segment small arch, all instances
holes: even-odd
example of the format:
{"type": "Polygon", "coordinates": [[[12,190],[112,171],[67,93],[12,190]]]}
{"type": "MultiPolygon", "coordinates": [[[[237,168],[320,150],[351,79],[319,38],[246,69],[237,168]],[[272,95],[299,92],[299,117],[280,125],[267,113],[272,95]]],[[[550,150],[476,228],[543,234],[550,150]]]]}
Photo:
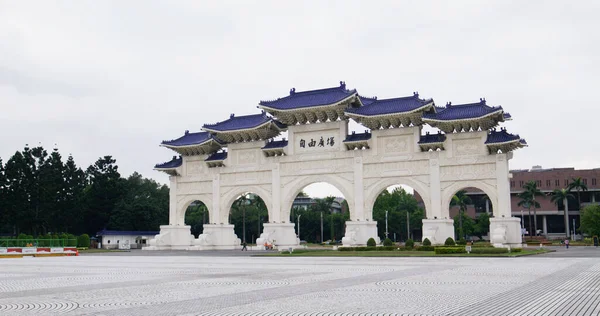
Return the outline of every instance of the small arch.
{"type": "Polygon", "coordinates": [[[176,222],[173,224],[178,225],[185,225],[185,215],[187,210],[190,205],[196,201],[202,202],[206,207],[208,211],[209,219],[209,223],[214,223],[214,215],[211,208],[212,204],[212,199],[205,195],[188,195],[183,197],[183,198],[179,203],[178,201],[178,206],[175,218],[176,222]]]}
{"type": "Polygon", "coordinates": [[[460,190],[471,187],[478,189],[484,192],[488,197],[492,205],[493,212],[494,218],[499,212],[497,205],[497,196],[495,187],[482,181],[474,181],[459,181],[455,182],[443,190],[442,208],[443,216],[449,218],[449,206],[453,196],[460,190]]]}
{"type": "Polygon", "coordinates": [[[281,212],[281,219],[286,222],[290,217],[293,201],[304,188],[310,184],[323,182],[332,185],[344,195],[349,207],[350,218],[352,219],[356,218],[354,201],[352,191],[352,184],[348,181],[338,176],[326,175],[312,175],[308,176],[302,176],[297,178],[293,181],[286,185],[282,191],[283,200],[281,204],[282,207],[281,212]]]}
{"type": "Polygon", "coordinates": [[[266,206],[268,213],[269,220],[272,216],[272,200],[271,193],[264,189],[259,186],[253,185],[249,186],[237,187],[226,193],[221,199],[221,203],[222,201],[219,217],[217,224],[221,223],[225,224],[229,223],[229,217],[231,208],[236,200],[242,195],[248,193],[254,193],[262,199],[266,206]]]}

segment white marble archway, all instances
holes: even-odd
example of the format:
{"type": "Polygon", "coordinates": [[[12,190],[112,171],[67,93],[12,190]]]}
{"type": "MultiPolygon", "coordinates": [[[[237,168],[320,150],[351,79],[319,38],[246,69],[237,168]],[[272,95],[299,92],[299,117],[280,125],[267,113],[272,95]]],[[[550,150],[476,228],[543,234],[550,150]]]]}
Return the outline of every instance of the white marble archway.
{"type": "Polygon", "coordinates": [[[258,186],[240,186],[242,187],[237,187],[226,193],[221,199],[221,207],[219,216],[219,220],[218,224],[229,224],[230,212],[234,202],[240,197],[244,194],[251,193],[255,194],[261,198],[265,204],[268,212],[269,218],[271,218],[272,210],[272,201],[270,192],[258,186]]]}
{"type": "Polygon", "coordinates": [[[496,192],[495,187],[482,181],[458,181],[445,188],[442,194],[443,197],[442,202],[442,207],[443,213],[445,217],[450,219],[449,210],[451,201],[454,195],[459,191],[470,187],[478,189],[482,191],[487,195],[491,202],[494,216],[499,216],[497,204],[497,200],[498,198],[496,192]]]}
{"type": "Polygon", "coordinates": [[[182,196],[178,202],[176,220],[176,225],[185,225],[185,217],[187,209],[192,202],[198,201],[202,202],[206,206],[209,216],[209,223],[214,223],[214,214],[209,206],[212,205],[212,200],[211,196],[207,195],[185,195],[187,196],[182,196]]]}

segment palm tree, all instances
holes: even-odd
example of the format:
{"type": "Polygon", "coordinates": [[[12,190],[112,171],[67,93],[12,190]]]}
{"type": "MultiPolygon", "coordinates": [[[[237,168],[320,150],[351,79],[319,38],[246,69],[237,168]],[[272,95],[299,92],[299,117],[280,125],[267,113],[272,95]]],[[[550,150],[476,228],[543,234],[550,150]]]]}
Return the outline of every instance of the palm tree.
{"type": "Polygon", "coordinates": [[[450,205],[459,207],[459,238],[466,238],[463,233],[463,216],[464,212],[469,204],[472,204],[472,201],[468,195],[466,195],[466,191],[464,190],[460,190],[453,196],[450,205]]]}
{"type": "Polygon", "coordinates": [[[574,198],[574,196],[570,193],[568,189],[555,189],[551,194],[551,201],[557,204],[561,201],[563,202],[565,208],[564,215],[566,233],[566,237],[569,238],[570,236],[569,222],[568,213],[568,199],[570,198],[574,198]]]}
{"type": "MultiPolygon", "coordinates": [[[[573,190],[577,191],[578,204],[578,208],[580,213],[579,220],[580,218],[580,227],[581,225],[581,217],[582,209],[581,204],[580,191],[586,191],[588,190],[587,186],[583,181],[581,177],[577,177],[579,178],[572,178],[572,182],[569,184],[567,188],[569,191],[573,190]]],[[[575,226],[574,229],[575,231],[575,226]]]]}
{"type": "Polygon", "coordinates": [[[524,190],[517,196],[522,200],[518,204],[518,206],[523,206],[527,208],[529,213],[529,225],[530,233],[529,231],[530,237],[532,232],[531,215],[531,208],[534,207],[534,221],[533,219],[535,232],[537,236],[537,214],[536,212],[537,208],[540,208],[540,203],[535,200],[536,196],[541,196],[543,195],[537,186],[536,182],[532,180],[528,182],[523,186],[524,190]]]}

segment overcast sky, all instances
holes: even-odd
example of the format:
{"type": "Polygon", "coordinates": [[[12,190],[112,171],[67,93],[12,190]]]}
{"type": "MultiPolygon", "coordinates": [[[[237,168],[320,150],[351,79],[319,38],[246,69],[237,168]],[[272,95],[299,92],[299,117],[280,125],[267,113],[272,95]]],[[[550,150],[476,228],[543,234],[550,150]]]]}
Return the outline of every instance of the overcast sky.
{"type": "Polygon", "coordinates": [[[515,152],[510,168],[551,167],[600,168],[600,143],[596,135],[600,112],[597,96],[600,85],[600,26],[598,1],[439,1],[270,1],[0,1],[0,156],[4,161],[27,144],[52,148],[56,143],[64,157],[71,153],[82,169],[104,154],[114,156],[124,177],[135,171],[166,184],[167,176],[152,170],[154,164],[169,160],[175,152],[158,146],[162,140],[177,138],[186,130],[197,131],[204,124],[227,119],[230,113],[243,114],[257,113],[258,100],[286,96],[292,86],[299,91],[335,86],[342,80],[363,95],[384,98],[410,95],[415,91],[441,105],[474,102],[485,96],[489,105],[502,105],[515,119],[505,124],[509,132],[520,134],[531,146],[515,152]]]}

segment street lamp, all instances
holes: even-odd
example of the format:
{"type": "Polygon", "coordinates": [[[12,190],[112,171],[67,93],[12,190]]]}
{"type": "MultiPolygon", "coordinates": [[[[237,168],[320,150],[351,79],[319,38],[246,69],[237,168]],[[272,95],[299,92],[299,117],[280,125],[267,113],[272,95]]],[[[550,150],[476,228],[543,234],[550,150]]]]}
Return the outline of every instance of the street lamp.
{"type": "Polygon", "coordinates": [[[524,239],[524,216],[523,214],[524,210],[521,210],[521,231],[522,239],[524,239]]]}
{"type": "Polygon", "coordinates": [[[300,239],[300,220],[301,214],[297,216],[298,234],[298,239],[300,239]]]}
{"type": "Polygon", "coordinates": [[[321,210],[320,217],[321,223],[320,221],[321,227],[321,243],[323,243],[323,213],[321,210]]]}
{"type": "Polygon", "coordinates": [[[385,214],[386,229],[385,234],[387,240],[388,237],[388,212],[386,209],[385,214]]]}
{"type": "Polygon", "coordinates": [[[410,239],[410,232],[409,217],[410,214],[408,210],[407,211],[407,240],[410,239]]]}

